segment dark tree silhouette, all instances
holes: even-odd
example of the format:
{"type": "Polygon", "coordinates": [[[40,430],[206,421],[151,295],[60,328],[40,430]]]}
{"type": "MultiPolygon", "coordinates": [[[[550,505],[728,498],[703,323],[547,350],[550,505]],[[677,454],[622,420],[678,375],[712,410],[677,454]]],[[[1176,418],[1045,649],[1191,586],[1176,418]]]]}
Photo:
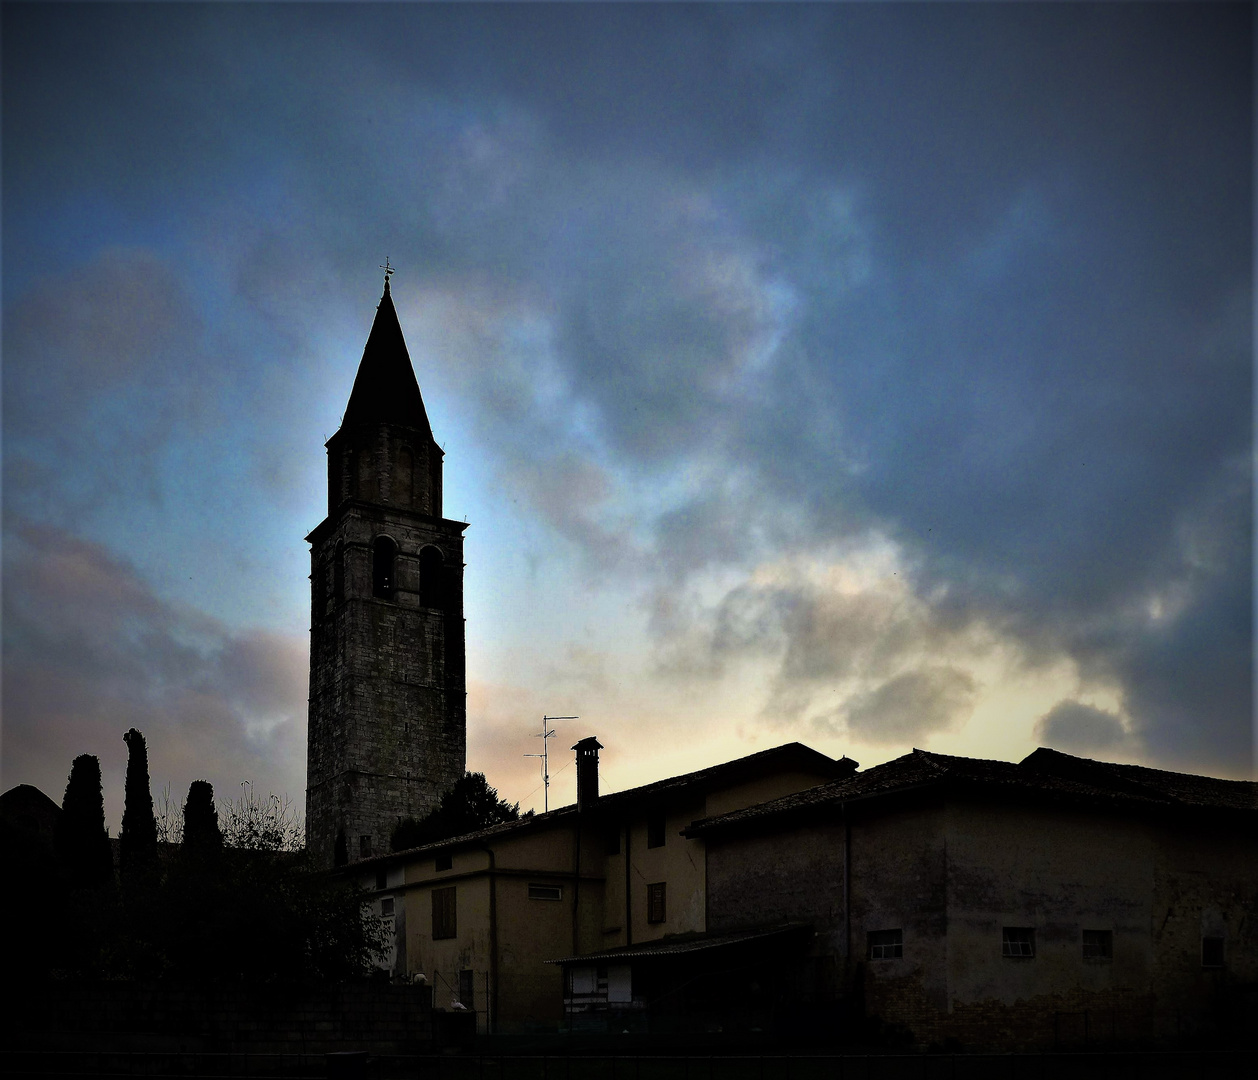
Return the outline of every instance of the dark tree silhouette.
{"type": "Polygon", "coordinates": [[[397,851],[476,831],[520,818],[518,804],[509,804],[498,797],[497,790],[489,786],[483,773],[469,772],[444,795],[438,808],[421,821],[411,818],[402,820],[394,829],[391,839],[392,850],[397,851]]]}
{"type": "Polygon", "coordinates": [[[120,870],[125,874],[154,868],[157,862],[157,829],[151,792],[146,742],[141,732],[132,727],[123,737],[128,749],[128,763],[126,772],[124,810],[119,841],[119,856],[120,870]]]}
{"type": "Polygon", "coordinates": [[[183,810],[183,830],[181,854],[204,857],[215,855],[223,849],[223,840],[219,824],[212,784],[203,780],[196,780],[191,783],[183,810]]]}
{"type": "Polygon", "coordinates": [[[93,755],[84,754],[74,759],[56,829],[56,848],[60,863],[69,876],[71,885],[87,887],[113,882],[113,858],[105,825],[102,787],[99,760],[93,755]]]}

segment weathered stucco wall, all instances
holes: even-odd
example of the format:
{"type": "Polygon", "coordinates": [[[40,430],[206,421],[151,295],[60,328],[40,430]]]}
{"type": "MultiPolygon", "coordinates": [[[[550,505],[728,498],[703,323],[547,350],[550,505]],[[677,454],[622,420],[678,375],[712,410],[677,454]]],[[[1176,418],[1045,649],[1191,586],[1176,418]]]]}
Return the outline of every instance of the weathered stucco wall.
{"type": "Polygon", "coordinates": [[[850,804],[850,964],[845,965],[847,932],[843,909],[844,825],[837,807],[831,819],[783,825],[775,832],[711,835],[707,841],[708,927],[714,932],[779,921],[808,921],[815,927],[814,955],[829,953],[850,1003],[928,1043],[954,1038],[969,1046],[1043,1046],[1097,1038],[1156,1039],[1214,1022],[1241,984],[1258,980],[1258,853],[1253,839],[1221,817],[1188,821],[1063,806],[955,799],[888,808],[887,804],[850,804]],[[1033,930],[1034,957],[1003,956],[1005,927],[1033,930]],[[901,956],[871,956],[870,933],[899,930],[901,956]],[[1224,939],[1224,967],[1203,967],[1201,939],[1206,936],[1224,939]],[[1084,956],[1083,931],[1104,934],[1111,955],[1084,956]]]}
{"type": "Polygon", "coordinates": [[[852,960],[862,965],[851,969],[856,1000],[863,994],[865,1011],[915,1031],[931,1023],[936,1015],[946,1010],[947,996],[945,965],[947,943],[945,814],[941,805],[924,804],[908,809],[879,813],[858,807],[852,814],[850,875],[852,960]],[[902,957],[874,959],[870,957],[870,933],[898,930],[902,936],[902,957]]]}

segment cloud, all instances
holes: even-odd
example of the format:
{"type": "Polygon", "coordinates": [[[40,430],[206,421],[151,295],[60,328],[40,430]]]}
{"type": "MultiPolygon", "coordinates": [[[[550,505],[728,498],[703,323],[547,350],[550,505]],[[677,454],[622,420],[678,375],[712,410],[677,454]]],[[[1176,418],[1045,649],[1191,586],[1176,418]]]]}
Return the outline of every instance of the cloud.
{"type": "Polygon", "coordinates": [[[1121,718],[1112,712],[1072,700],[1065,700],[1058,703],[1035,723],[1035,736],[1039,744],[1075,753],[1103,752],[1113,754],[1128,748],[1130,738],[1121,718]]]}
{"type": "Polygon", "coordinates": [[[953,730],[963,724],[973,710],[978,687],[974,678],[966,672],[950,667],[933,667],[899,674],[873,690],[857,695],[847,702],[841,712],[848,733],[863,742],[901,744],[907,740],[926,738],[935,733],[953,730]]]}
{"type": "Polygon", "coordinates": [[[196,778],[210,779],[220,794],[232,798],[241,780],[303,800],[307,648],[300,638],[247,629],[232,630],[198,612],[160,599],[127,563],[98,546],[54,528],[17,522],[6,535],[4,613],[4,783],[31,782],[59,800],[72,757],[89,752],[102,758],[109,818],[116,824],[121,810],[121,785],[126,756],[121,734],[133,725],[146,732],[153,781],[156,790],[169,781],[175,798],[196,778]]]}
{"type": "Polygon", "coordinates": [[[156,498],[161,489],[160,458],[172,437],[204,422],[211,382],[200,349],[201,323],[176,273],[153,251],[141,248],[111,248],[98,253],[89,263],[43,279],[19,297],[6,316],[4,392],[6,503],[46,509],[53,502],[96,508],[111,498],[156,498]]]}
{"type": "MultiPolygon", "coordinates": [[[[912,672],[974,672],[974,658],[996,641],[1030,666],[1070,661],[1084,684],[1116,685],[1137,754],[1216,769],[1252,752],[1252,197],[1249,26],[1240,8],[1110,7],[1088,16],[1050,6],[511,9],[298,9],[91,9],[73,27],[31,8],[6,12],[6,285],[25,272],[5,314],[6,507],[79,527],[78,508],[118,499],[121,520],[170,481],[153,479],[163,448],[217,464],[198,501],[258,479],[223,463],[250,446],[275,492],[298,473],[293,414],[335,423],[362,341],[347,314],[369,249],[404,265],[393,286],[425,389],[455,398],[502,488],[540,528],[520,542],[543,548],[557,536],[623,592],[637,592],[666,669],[701,683],[764,665],[766,713],[786,723],[868,717],[914,691],[948,702],[945,683],[912,672]],[[139,220],[161,250],[112,249],[53,286],[30,283],[49,236],[95,237],[134,234],[139,220]],[[839,580],[869,535],[895,546],[895,582],[839,580]],[[209,454],[177,437],[221,406],[241,416],[209,454]],[[230,390],[188,391],[221,367],[230,390]]],[[[151,659],[178,668],[182,627],[151,659]]],[[[263,499],[241,517],[256,532],[263,499]]]]}

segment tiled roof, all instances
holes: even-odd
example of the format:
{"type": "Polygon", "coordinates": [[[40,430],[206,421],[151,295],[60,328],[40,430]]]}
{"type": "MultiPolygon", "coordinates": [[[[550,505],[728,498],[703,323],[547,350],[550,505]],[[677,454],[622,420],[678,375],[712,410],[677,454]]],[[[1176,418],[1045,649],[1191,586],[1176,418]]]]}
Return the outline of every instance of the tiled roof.
{"type": "MultiPolygon", "coordinates": [[[[857,763],[845,757],[837,761],[798,742],[792,742],[699,770],[601,796],[596,807],[600,813],[613,812],[640,802],[652,802],[676,793],[693,790],[701,791],[724,782],[736,782],[740,778],[767,774],[773,770],[794,767],[810,768],[837,776],[857,769],[857,763]]],[[[447,850],[496,838],[509,833],[549,826],[576,814],[576,805],[570,805],[542,814],[533,814],[471,833],[445,839],[403,851],[384,854],[350,864],[350,870],[387,863],[402,854],[410,856],[447,850]]]]}
{"type": "Polygon", "coordinates": [[[929,787],[981,789],[992,795],[1005,791],[1012,796],[1038,795],[1065,801],[1152,808],[1192,807],[1250,811],[1258,809],[1258,783],[1218,779],[1151,769],[1140,766],[1097,762],[1041,748],[1019,763],[947,755],[919,750],[842,779],[758,805],[695,822],[685,833],[690,836],[775,817],[808,813],[812,810],[929,787]]]}
{"type": "Polygon", "coordinates": [[[1203,806],[1253,810],[1258,808],[1258,782],[1232,780],[1160,770],[1137,765],[1104,762],[1071,756],[1048,748],[1039,748],[1025,759],[1019,767],[1030,767],[1042,772],[1124,790],[1130,793],[1189,806],[1203,806]]]}

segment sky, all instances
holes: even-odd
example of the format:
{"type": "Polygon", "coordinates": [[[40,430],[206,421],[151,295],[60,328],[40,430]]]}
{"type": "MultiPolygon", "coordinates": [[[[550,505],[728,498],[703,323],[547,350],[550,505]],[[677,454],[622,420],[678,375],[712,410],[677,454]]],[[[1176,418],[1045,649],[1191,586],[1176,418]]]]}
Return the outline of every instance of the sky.
{"type": "Polygon", "coordinates": [[[325,441],[338,427],[390,260],[393,294],[445,466],[445,516],[467,522],[468,759],[510,801],[541,809],[542,715],[578,715],[552,724],[550,806],[575,798],[569,746],[591,733],[601,740],[603,790],[617,790],[794,740],[872,766],[915,748],[1016,761],[1040,744],[1086,756],[1231,777],[1253,776],[1253,27],[1249,8],[1222,4],[166,5],[3,4],[3,723],[0,784],[34,783],[59,801],[75,754],[101,757],[111,829],[121,820],[125,729],[147,734],[155,794],[180,802],[191,779],[304,801],[310,532],[326,511],[325,441]]]}

